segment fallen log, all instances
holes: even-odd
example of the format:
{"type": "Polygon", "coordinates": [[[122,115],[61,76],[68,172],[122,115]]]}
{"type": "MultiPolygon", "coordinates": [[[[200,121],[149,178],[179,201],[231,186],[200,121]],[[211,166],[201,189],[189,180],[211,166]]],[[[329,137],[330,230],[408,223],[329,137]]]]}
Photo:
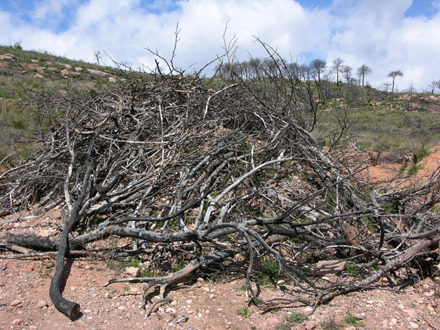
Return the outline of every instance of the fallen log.
{"type": "MultiPolygon", "coordinates": [[[[20,235],[10,234],[7,238],[7,243],[21,246],[27,248],[40,251],[59,251],[60,241],[52,237],[48,237],[38,236],[33,234],[27,235],[20,235]]],[[[74,243],[69,244],[69,249],[74,250],[81,250],[83,249],[82,245],[74,243]]]]}

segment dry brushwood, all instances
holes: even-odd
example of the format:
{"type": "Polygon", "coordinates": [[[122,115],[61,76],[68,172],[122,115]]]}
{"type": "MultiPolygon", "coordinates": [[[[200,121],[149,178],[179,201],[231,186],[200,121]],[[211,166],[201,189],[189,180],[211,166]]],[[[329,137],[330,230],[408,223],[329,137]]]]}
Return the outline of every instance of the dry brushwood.
{"type": "MultiPolygon", "coordinates": [[[[113,236],[133,238],[134,254],[150,256],[152,265],[169,259],[165,255],[192,261],[179,271],[165,276],[128,279],[112,279],[107,284],[124,281],[147,283],[148,288],[160,284],[162,300],[167,288],[199,270],[209,271],[209,267],[239,254],[248,264],[246,275],[247,289],[254,301],[270,308],[275,302],[261,300],[252,288],[251,281],[259,281],[254,271],[262,266],[262,260],[271,260],[280,275],[289,278],[298,290],[292,292],[292,300],[311,305],[324,302],[339,294],[368,288],[380,278],[416,259],[419,265],[427,265],[427,249],[438,245],[439,218],[431,209],[439,200],[439,168],[426,182],[399,190],[394,183],[376,187],[356,175],[368,166],[368,160],[360,164],[348,156],[335,155],[322,148],[313,135],[320,103],[323,99],[321,81],[305,80],[295,74],[278,54],[262,42],[268,54],[265,71],[255,70],[255,79],[234,81],[225,85],[222,80],[201,78],[199,74],[185,75],[168,62],[169,72],[138,73],[120,70],[123,78],[115,88],[101,92],[71,91],[65,95],[53,93],[35,95],[30,106],[53,121],[51,129],[42,130],[35,141],[40,149],[33,157],[1,175],[1,206],[6,210],[61,207],[66,210],[63,232],[58,243],[50,242],[50,249],[58,250],[56,274],[51,287],[51,298],[62,303],[56,307],[73,318],[80,307],[63,299],[58,289],[66,252],[75,245],[87,250],[91,243],[113,236]],[[317,259],[357,261],[358,277],[354,283],[346,273],[330,284],[314,276],[315,270],[309,261],[317,259]]],[[[35,237],[10,236],[8,243],[36,247],[35,237]]]]}

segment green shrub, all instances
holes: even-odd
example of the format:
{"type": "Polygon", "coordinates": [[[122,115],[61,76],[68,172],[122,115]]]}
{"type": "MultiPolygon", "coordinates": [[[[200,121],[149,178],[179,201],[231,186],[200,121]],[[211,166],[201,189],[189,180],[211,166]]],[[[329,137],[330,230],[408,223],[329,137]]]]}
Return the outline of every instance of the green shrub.
{"type": "Polygon", "coordinates": [[[350,274],[356,276],[358,273],[358,268],[353,264],[347,264],[345,268],[345,273],[350,274]]]}
{"type": "Polygon", "coordinates": [[[261,258],[259,263],[254,272],[255,276],[261,279],[263,284],[264,285],[268,285],[274,283],[279,278],[280,266],[276,260],[276,259],[272,258],[268,256],[265,256],[261,258]]]}
{"type": "Polygon", "coordinates": [[[173,268],[173,272],[176,272],[182,270],[184,268],[185,268],[186,265],[184,261],[179,261],[178,264],[177,262],[173,268]]]}
{"type": "Polygon", "coordinates": [[[424,147],[417,149],[414,153],[417,158],[418,163],[420,161],[427,156],[431,155],[430,154],[430,151],[424,147]]]}
{"type": "Polygon", "coordinates": [[[409,175],[407,176],[411,176],[417,174],[417,173],[421,168],[422,170],[422,166],[418,164],[413,164],[408,170],[407,174],[409,175]]]}
{"type": "Polygon", "coordinates": [[[359,321],[359,318],[356,317],[350,314],[351,315],[348,315],[345,319],[346,323],[353,325],[356,325],[357,321],[359,321]]]}
{"type": "Polygon", "coordinates": [[[138,268],[139,266],[139,261],[137,257],[135,257],[132,261],[124,263],[122,267],[123,271],[124,270],[129,267],[133,267],[138,268]]]}
{"type": "Polygon", "coordinates": [[[276,326],[275,330],[289,330],[291,329],[291,325],[287,323],[280,323],[276,326]]]}
{"type": "Polygon", "coordinates": [[[237,312],[238,315],[241,316],[246,317],[244,318],[249,318],[250,316],[254,311],[253,309],[249,309],[246,305],[246,307],[240,307],[237,312]]]}
{"type": "Polygon", "coordinates": [[[298,324],[303,322],[309,319],[308,318],[306,315],[305,315],[301,313],[293,313],[285,319],[290,323],[294,323],[298,324]]]}

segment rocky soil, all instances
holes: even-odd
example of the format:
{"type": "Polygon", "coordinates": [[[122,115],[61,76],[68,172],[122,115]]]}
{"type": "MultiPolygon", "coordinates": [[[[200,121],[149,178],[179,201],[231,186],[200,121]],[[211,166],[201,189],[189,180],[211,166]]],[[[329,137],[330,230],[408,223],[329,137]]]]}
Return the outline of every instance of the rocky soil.
{"type": "MultiPolygon", "coordinates": [[[[81,307],[81,314],[77,319],[71,320],[56,310],[51,303],[48,293],[51,277],[54,272],[55,264],[52,259],[30,260],[9,260],[1,259],[0,264],[0,329],[52,329],[55,325],[59,329],[259,329],[353,329],[357,328],[376,329],[439,329],[440,325],[436,278],[423,279],[414,286],[406,287],[405,291],[375,290],[355,293],[338,297],[326,305],[318,307],[311,316],[311,307],[302,307],[286,308],[262,314],[256,306],[247,307],[248,300],[244,290],[244,279],[240,278],[227,282],[213,283],[201,278],[193,283],[178,286],[166,295],[174,300],[170,303],[162,306],[157,305],[152,314],[145,320],[145,310],[141,308],[141,284],[117,283],[104,288],[103,284],[110,278],[115,277],[115,272],[107,268],[102,261],[76,259],[71,265],[70,272],[64,291],[64,296],[79,303],[81,307]],[[293,313],[301,313],[309,317],[301,323],[288,322],[285,318],[297,316],[293,313]],[[346,323],[352,319],[353,324],[346,323]]],[[[284,284],[260,288],[262,298],[283,297],[284,284]]],[[[158,299],[157,294],[148,296],[154,301],[158,299]]]]}

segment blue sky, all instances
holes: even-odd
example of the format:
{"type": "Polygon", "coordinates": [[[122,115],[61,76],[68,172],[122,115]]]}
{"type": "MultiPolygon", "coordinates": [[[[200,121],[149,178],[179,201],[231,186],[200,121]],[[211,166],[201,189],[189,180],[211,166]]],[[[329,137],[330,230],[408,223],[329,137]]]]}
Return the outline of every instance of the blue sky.
{"type": "Polygon", "coordinates": [[[226,38],[231,38],[235,34],[238,39],[238,60],[247,60],[250,53],[254,57],[265,56],[264,50],[255,41],[255,36],[276,48],[283,57],[307,63],[316,58],[326,60],[329,65],[336,58],[342,58],[354,71],[363,64],[370,66],[374,73],[366,79],[376,88],[386,81],[388,72],[401,69],[405,76],[396,81],[400,90],[413,86],[420,90],[426,87],[432,80],[440,80],[440,0],[183,0],[177,1],[167,0],[0,0],[0,43],[8,45],[20,41],[24,49],[45,50],[54,54],[93,62],[95,51],[100,51],[103,56],[101,61],[111,66],[112,60],[125,62],[136,68],[142,65],[149,67],[154,66],[154,57],[145,48],[156,50],[165,57],[170,57],[174,44],[174,33],[178,22],[181,29],[175,63],[184,69],[195,63],[194,68],[199,68],[222,53],[223,33],[227,22],[226,38]]]}

